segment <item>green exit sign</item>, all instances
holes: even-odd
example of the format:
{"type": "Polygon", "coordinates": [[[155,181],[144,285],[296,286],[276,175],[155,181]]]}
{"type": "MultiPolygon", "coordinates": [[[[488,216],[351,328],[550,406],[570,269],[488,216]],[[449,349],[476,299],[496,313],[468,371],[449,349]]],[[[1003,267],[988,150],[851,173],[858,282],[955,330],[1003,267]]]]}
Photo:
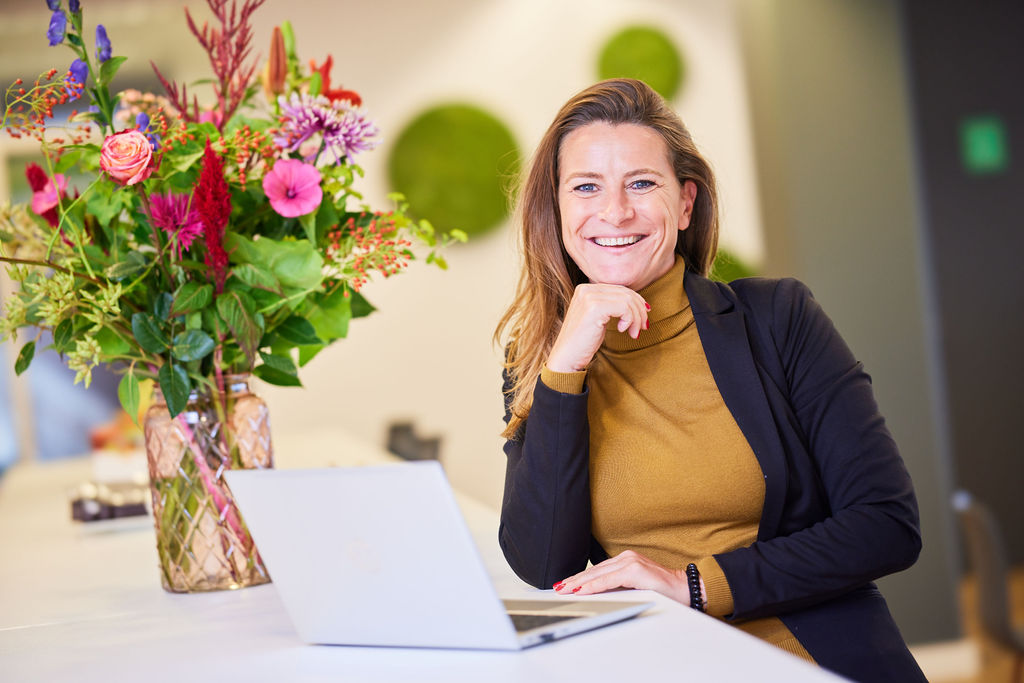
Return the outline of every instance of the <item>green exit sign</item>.
{"type": "Polygon", "coordinates": [[[960,142],[962,163],[968,172],[975,175],[999,173],[1007,169],[1009,165],[1009,155],[1005,125],[1000,117],[988,115],[969,117],[963,120],[960,127],[960,142]]]}

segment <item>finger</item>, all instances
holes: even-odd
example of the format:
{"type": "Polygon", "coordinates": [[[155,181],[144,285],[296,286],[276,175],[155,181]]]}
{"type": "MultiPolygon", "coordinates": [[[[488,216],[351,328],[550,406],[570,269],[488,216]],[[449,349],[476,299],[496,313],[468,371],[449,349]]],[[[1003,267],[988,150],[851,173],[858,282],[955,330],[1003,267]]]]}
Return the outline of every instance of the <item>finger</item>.
{"type": "Polygon", "coordinates": [[[617,555],[572,576],[567,578],[560,582],[555,584],[555,590],[561,594],[572,593],[576,589],[584,584],[595,580],[607,574],[619,571],[629,564],[649,562],[645,557],[631,550],[627,550],[617,555]]]}

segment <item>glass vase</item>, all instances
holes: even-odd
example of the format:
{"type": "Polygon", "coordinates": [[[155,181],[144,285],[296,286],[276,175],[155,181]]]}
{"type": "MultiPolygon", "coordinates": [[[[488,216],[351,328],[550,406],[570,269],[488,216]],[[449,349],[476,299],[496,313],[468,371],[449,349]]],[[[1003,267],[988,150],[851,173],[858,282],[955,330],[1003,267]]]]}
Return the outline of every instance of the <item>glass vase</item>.
{"type": "Polygon", "coordinates": [[[229,489],[222,477],[223,471],[233,468],[269,468],[273,466],[268,408],[264,401],[249,391],[249,375],[229,375],[224,378],[223,393],[193,392],[182,412],[172,419],[159,388],[154,388],[154,399],[143,420],[162,586],[169,592],[193,592],[232,589],[265,583],[270,580],[229,489]]]}

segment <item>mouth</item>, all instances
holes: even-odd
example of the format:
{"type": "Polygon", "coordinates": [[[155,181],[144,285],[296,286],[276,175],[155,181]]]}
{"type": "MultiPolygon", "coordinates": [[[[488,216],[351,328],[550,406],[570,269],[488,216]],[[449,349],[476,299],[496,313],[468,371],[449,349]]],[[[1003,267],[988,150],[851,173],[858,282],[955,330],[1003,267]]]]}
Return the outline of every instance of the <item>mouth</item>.
{"type": "Polygon", "coordinates": [[[601,247],[623,247],[630,246],[639,242],[647,236],[645,235],[627,235],[629,236],[605,237],[597,237],[591,238],[592,242],[601,247]]]}

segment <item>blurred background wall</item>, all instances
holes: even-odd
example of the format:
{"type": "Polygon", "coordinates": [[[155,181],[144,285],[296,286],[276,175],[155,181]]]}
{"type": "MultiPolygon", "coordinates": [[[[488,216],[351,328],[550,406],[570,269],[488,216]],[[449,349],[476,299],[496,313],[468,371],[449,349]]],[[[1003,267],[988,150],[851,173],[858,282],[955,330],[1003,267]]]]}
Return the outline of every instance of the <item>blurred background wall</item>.
{"type": "MultiPolygon", "coordinates": [[[[794,275],[807,282],[874,379],[876,394],[916,482],[926,546],[917,566],[884,582],[883,589],[906,637],[915,642],[955,637],[959,628],[955,597],[960,558],[947,502],[959,477],[983,496],[996,498],[1007,529],[1022,515],[1015,493],[1024,479],[1014,437],[1011,390],[1021,383],[1021,286],[1010,261],[1019,247],[1020,184],[1021,54],[1001,45],[1022,25],[1020,3],[990,1],[960,7],[952,2],[869,0],[593,0],[586,4],[537,0],[465,0],[289,3],[270,0],[256,17],[256,49],[264,55],[271,28],[287,18],[294,22],[300,56],[318,61],[333,53],[335,81],[362,94],[367,110],[384,131],[385,144],[359,161],[367,172],[361,188],[372,205],[385,203],[388,147],[417,112],[442,102],[468,102],[503,120],[528,155],[562,102],[597,78],[597,54],[610,35],[627,24],[652,24],[670,36],[685,59],[687,77],[673,103],[719,174],[724,210],[723,245],[766,275],[794,275]],[[959,151],[962,118],[995,113],[1002,123],[1009,162],[992,173],[968,174],[959,151]],[[967,265],[959,253],[976,246],[979,254],[967,265]],[[966,225],[982,241],[957,239],[966,225]],[[951,278],[972,266],[962,283],[951,278]]],[[[441,456],[453,485],[497,507],[502,485],[500,351],[491,344],[491,332],[512,295],[518,264],[513,231],[508,224],[449,251],[447,273],[415,264],[402,277],[371,283],[364,291],[380,312],[353,322],[349,336],[317,357],[302,374],[306,389],[260,388],[272,409],[275,429],[290,432],[337,427],[382,444],[388,422],[411,419],[422,436],[441,436],[441,456]]],[[[156,88],[147,60],[181,81],[205,77],[204,56],[185,27],[181,1],[83,0],[88,22],[105,22],[116,52],[131,58],[118,76],[121,87],[156,88]]],[[[54,55],[45,47],[46,3],[0,0],[0,80],[30,77],[50,67],[54,55]]],[[[11,399],[0,394],[0,408],[11,412],[11,399]]],[[[1019,542],[1013,560],[1024,561],[1019,542]]],[[[6,140],[0,154],[13,154],[6,140]]]]}

